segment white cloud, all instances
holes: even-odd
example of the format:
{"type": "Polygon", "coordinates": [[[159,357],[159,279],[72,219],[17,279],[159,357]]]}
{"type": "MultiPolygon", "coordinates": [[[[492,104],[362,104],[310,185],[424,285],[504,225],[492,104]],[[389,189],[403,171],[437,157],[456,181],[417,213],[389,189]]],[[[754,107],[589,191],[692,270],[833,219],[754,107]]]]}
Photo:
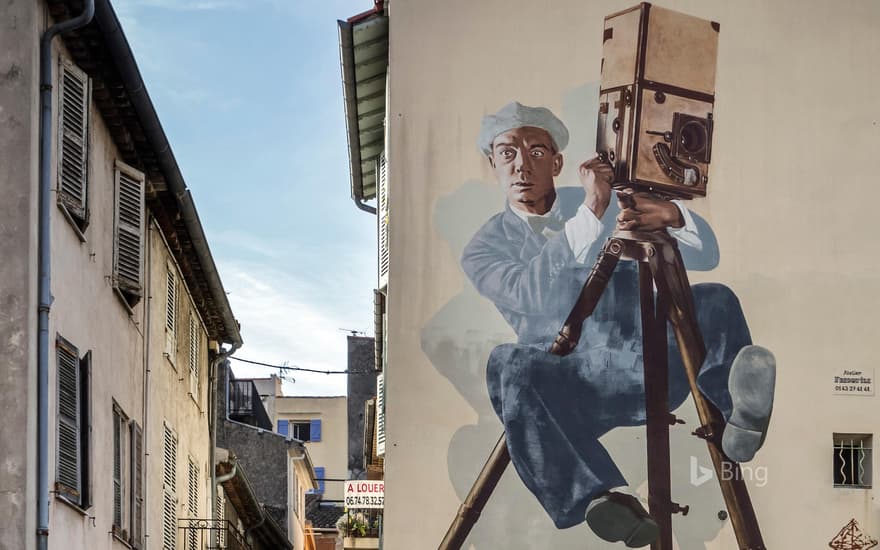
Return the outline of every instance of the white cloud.
{"type": "MultiPolygon", "coordinates": [[[[220,269],[233,311],[242,326],[242,335],[246,345],[235,355],[248,359],[278,365],[286,361],[292,366],[325,371],[341,371],[347,368],[347,352],[346,333],[338,329],[354,324],[366,325],[371,314],[367,302],[353,314],[335,315],[324,305],[339,297],[314,292],[313,285],[266,264],[236,260],[229,262],[220,262],[220,269]]],[[[286,393],[296,395],[344,395],[346,391],[346,376],[291,372],[297,383],[286,386],[286,393]]],[[[252,367],[233,361],[236,374],[240,376],[267,376],[273,371],[259,367],[252,367]]]]}

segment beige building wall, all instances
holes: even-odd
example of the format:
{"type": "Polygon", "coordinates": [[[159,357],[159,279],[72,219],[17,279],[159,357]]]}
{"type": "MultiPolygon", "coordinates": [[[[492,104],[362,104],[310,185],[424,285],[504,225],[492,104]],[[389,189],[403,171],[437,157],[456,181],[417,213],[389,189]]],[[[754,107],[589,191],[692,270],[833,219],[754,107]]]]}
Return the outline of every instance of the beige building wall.
{"type": "Polygon", "coordinates": [[[307,491],[316,488],[310,471],[311,465],[309,456],[307,452],[297,456],[291,453],[289,462],[287,479],[288,483],[288,491],[289,509],[287,530],[291,535],[291,540],[294,550],[304,550],[306,546],[307,531],[306,524],[307,520],[305,510],[305,496],[307,491]]]}
{"type": "MultiPolygon", "coordinates": [[[[874,168],[880,145],[880,108],[877,103],[880,9],[877,2],[669,0],[661,5],[721,23],[711,185],[708,197],[688,205],[711,223],[720,245],[721,264],[712,272],[691,274],[692,281],[722,281],[740,297],[755,342],[772,349],[778,360],[777,400],[768,441],[752,465],[767,474],[766,485],[748,484],[768,548],[824,547],[852,517],[874,538],[880,536],[880,515],[871,490],[832,487],[832,433],[840,432],[878,433],[878,398],[833,395],[833,376],[844,368],[873,369],[876,364],[876,306],[880,292],[874,207],[880,198],[874,168]]],[[[513,334],[490,304],[474,292],[458,265],[463,246],[478,227],[504,204],[488,165],[475,146],[482,116],[513,100],[550,107],[565,121],[573,135],[557,185],[578,185],[575,169],[594,149],[603,17],[635,3],[621,0],[532,2],[411,0],[390,5],[391,28],[388,133],[391,265],[388,292],[386,499],[384,545],[389,550],[437,546],[502,428],[487,400],[484,370],[488,353],[496,343],[512,341],[513,334]],[[461,391],[448,380],[464,370],[475,383],[461,391]],[[436,366],[424,351],[448,343],[436,366]]],[[[475,548],[607,548],[584,525],[559,532],[510,468],[468,542],[475,548]]],[[[693,406],[688,403],[679,412],[689,427],[675,431],[673,465],[674,500],[691,506],[690,515],[673,520],[680,548],[736,549],[730,523],[717,518],[724,505],[714,481],[698,488],[688,483],[689,456],[709,465],[704,445],[686,434],[695,426],[693,406]]],[[[602,439],[635,488],[645,494],[643,429],[617,429],[602,439]]]]}
{"type": "MultiPolygon", "coordinates": [[[[189,396],[185,348],[180,345],[176,372],[164,356],[164,272],[171,258],[157,228],[149,224],[144,241],[143,299],[129,309],[112,286],[116,163],[122,157],[93,101],[89,111],[88,205],[90,222],[80,236],[56,204],[58,85],[53,90],[51,249],[52,253],[52,303],[49,328],[49,548],[89,549],[129,547],[113,534],[113,405],[144,430],[145,467],[145,548],[160,547],[162,540],[162,422],[167,420],[178,434],[178,517],[210,515],[207,408],[209,342],[199,320],[199,383],[196,398],[189,396]],[[85,510],[70,504],[53,490],[56,481],[58,385],[56,337],[61,337],[77,347],[80,357],[91,351],[89,402],[91,421],[88,467],[92,504],[85,510]],[[187,509],[187,456],[192,456],[199,469],[199,512],[187,509]],[[145,391],[146,379],[151,380],[148,395],[145,391]]],[[[0,336],[7,361],[0,391],[0,411],[4,416],[4,456],[0,482],[0,548],[27,549],[35,547],[36,404],[35,319],[37,224],[36,210],[38,153],[37,149],[39,37],[50,23],[42,3],[14,2],[0,9],[0,122],[4,130],[0,132],[0,182],[4,191],[1,249],[8,260],[0,270],[4,318],[0,323],[0,336]]],[[[130,533],[131,442],[127,428],[123,436],[123,528],[130,533]]],[[[194,308],[180,277],[180,318],[186,321],[194,308]]],[[[60,38],[53,42],[53,72],[57,83],[59,59],[69,57],[60,38]]],[[[181,321],[182,336],[189,327],[181,321]]]]}
{"type": "MultiPolygon", "coordinates": [[[[325,467],[324,477],[330,479],[346,479],[348,474],[347,465],[348,424],[347,411],[347,400],[346,396],[324,397],[286,397],[275,397],[275,416],[273,420],[277,430],[278,420],[287,420],[291,422],[317,420],[321,420],[321,441],[307,441],[305,445],[314,468],[325,467]]],[[[342,500],[344,488],[342,482],[328,481],[325,485],[324,500],[342,500]]]]}
{"type": "MultiPolygon", "coordinates": [[[[166,424],[177,437],[176,476],[177,518],[210,518],[213,510],[210,500],[210,473],[214,466],[209,461],[210,442],[208,421],[209,349],[216,349],[216,343],[209,341],[204,331],[204,326],[187,290],[180,272],[157,225],[152,223],[149,231],[150,285],[151,306],[150,321],[149,425],[146,434],[145,447],[149,453],[146,470],[148,487],[147,522],[151,544],[161,544],[163,523],[164,459],[164,437],[166,424]],[[198,335],[198,387],[191,386],[189,360],[190,318],[193,318],[198,335]],[[177,289],[176,330],[172,333],[166,325],[169,271],[174,274],[177,289]],[[189,505],[189,469],[190,459],[198,471],[197,504],[193,509],[189,505]]],[[[182,532],[178,533],[178,544],[182,545],[182,532]]]]}

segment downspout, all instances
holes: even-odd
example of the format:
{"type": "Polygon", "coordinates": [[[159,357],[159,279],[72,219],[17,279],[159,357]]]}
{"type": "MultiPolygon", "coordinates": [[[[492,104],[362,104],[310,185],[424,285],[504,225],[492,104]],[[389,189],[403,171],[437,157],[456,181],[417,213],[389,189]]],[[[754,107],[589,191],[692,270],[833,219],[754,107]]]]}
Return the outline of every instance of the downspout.
{"type": "Polygon", "coordinates": [[[228,473],[216,478],[217,484],[223,483],[235,477],[237,472],[237,460],[232,463],[232,470],[228,473]]]}
{"type": "Polygon", "coordinates": [[[40,44],[40,119],[38,241],[38,332],[37,353],[38,375],[37,422],[37,550],[46,550],[48,546],[49,516],[48,460],[48,384],[49,362],[49,314],[52,300],[51,291],[51,256],[50,237],[52,138],[52,84],[53,80],[52,41],[55,36],[88,25],[95,12],[94,0],[85,0],[82,14],[76,17],[52,26],[44,32],[40,44]]]}
{"type": "MultiPolygon", "coordinates": [[[[151,251],[153,242],[154,225],[152,216],[148,216],[147,223],[144,270],[145,274],[145,287],[147,296],[144,307],[144,339],[143,360],[144,378],[142,411],[143,415],[142,424],[142,464],[146,464],[149,446],[149,407],[151,372],[150,363],[150,356],[152,333],[151,327],[152,287],[151,251]]],[[[146,509],[145,504],[149,502],[149,484],[143,479],[142,484],[142,510],[146,509]]],[[[143,534],[149,534],[149,513],[144,513],[142,518],[143,522],[142,526],[143,534]]]]}
{"type": "Polygon", "coordinates": [[[216,505],[218,492],[217,488],[218,484],[223,482],[235,475],[237,462],[233,463],[233,469],[231,473],[217,478],[215,466],[217,433],[217,402],[219,391],[216,385],[217,375],[217,367],[242,346],[241,342],[234,342],[229,350],[219,353],[215,359],[211,361],[209,369],[209,429],[210,445],[209,452],[211,499],[210,508],[212,512],[210,519],[216,518],[216,505]]]}

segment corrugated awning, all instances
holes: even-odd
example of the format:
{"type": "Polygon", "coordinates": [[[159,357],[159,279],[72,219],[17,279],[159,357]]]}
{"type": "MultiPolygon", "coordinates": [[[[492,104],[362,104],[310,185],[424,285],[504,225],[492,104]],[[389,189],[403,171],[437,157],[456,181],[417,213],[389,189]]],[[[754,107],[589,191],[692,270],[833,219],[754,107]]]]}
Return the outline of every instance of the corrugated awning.
{"type": "Polygon", "coordinates": [[[388,59],[389,19],[384,14],[381,1],[377,1],[373,10],[339,22],[340,52],[350,165],[352,198],[363,208],[362,202],[376,198],[376,161],[384,148],[385,94],[388,59]]]}

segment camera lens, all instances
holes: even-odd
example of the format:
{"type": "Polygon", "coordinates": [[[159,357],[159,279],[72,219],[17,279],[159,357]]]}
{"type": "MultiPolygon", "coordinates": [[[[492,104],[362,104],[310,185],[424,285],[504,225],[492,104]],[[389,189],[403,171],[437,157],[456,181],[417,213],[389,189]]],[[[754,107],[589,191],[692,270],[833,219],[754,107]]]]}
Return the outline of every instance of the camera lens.
{"type": "Polygon", "coordinates": [[[680,132],[680,142],[681,148],[686,154],[695,155],[702,153],[706,148],[708,141],[708,134],[706,126],[704,122],[691,120],[682,125],[680,132]]]}

